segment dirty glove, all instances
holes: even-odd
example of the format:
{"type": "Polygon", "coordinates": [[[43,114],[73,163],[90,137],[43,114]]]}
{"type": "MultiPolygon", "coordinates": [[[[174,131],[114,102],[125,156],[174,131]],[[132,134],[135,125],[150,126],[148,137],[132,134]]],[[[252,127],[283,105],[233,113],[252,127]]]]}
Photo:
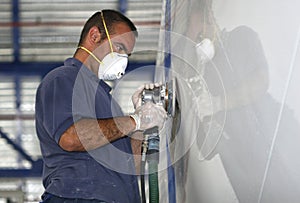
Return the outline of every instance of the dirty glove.
{"type": "Polygon", "coordinates": [[[141,97],[142,99],[142,93],[144,89],[144,85],[141,86],[136,90],[132,96],[132,101],[134,108],[135,109],[141,106],[142,101],[141,97]]]}
{"type": "Polygon", "coordinates": [[[151,128],[157,125],[160,131],[163,128],[165,121],[167,117],[167,114],[164,108],[160,105],[155,104],[151,102],[148,102],[143,105],[138,107],[135,112],[131,117],[135,120],[136,126],[136,127],[135,131],[139,130],[143,131],[147,129],[151,128]]]}
{"type": "Polygon", "coordinates": [[[134,108],[135,109],[139,107],[140,105],[141,107],[142,101],[142,93],[144,89],[151,89],[151,90],[155,88],[153,87],[158,87],[162,84],[158,83],[147,83],[149,84],[145,84],[139,87],[132,96],[132,101],[134,108]]]}
{"type": "Polygon", "coordinates": [[[158,87],[162,85],[162,83],[149,83],[144,85],[145,89],[149,89],[152,90],[156,87],[158,87]]]}

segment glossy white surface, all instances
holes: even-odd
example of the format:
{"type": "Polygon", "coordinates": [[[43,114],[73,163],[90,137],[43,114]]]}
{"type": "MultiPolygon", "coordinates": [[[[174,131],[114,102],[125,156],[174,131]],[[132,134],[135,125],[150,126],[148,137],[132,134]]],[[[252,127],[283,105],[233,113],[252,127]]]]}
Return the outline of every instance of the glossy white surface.
{"type": "Polygon", "coordinates": [[[172,2],[171,11],[171,51],[172,58],[171,75],[177,78],[178,84],[178,100],[181,111],[181,124],[174,140],[170,144],[175,148],[172,152],[175,165],[176,176],[177,202],[202,202],[206,203],[233,202],[251,203],[258,202],[266,203],[287,202],[299,202],[300,196],[300,125],[300,98],[298,93],[300,70],[300,54],[299,50],[300,30],[300,2],[294,0],[280,1],[258,0],[249,1],[243,0],[207,0],[205,5],[202,0],[172,2]],[[203,38],[209,38],[214,44],[215,53],[211,61],[205,62],[199,59],[206,55],[204,50],[202,56],[196,48],[203,38]]]}

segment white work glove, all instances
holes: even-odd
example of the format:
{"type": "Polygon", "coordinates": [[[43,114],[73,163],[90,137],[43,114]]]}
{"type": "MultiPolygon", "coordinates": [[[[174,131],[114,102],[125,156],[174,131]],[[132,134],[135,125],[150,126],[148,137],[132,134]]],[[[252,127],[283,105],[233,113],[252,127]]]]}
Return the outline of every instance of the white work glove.
{"type": "Polygon", "coordinates": [[[141,107],[142,101],[142,93],[144,89],[154,89],[154,87],[158,87],[162,84],[158,83],[147,83],[149,84],[145,84],[141,86],[136,90],[132,96],[132,101],[134,108],[135,109],[139,107],[140,105],[141,107]]]}
{"type": "Polygon", "coordinates": [[[141,106],[142,101],[141,96],[142,98],[142,93],[144,89],[144,85],[141,86],[136,90],[132,96],[132,101],[134,108],[135,109],[139,107],[140,106],[141,106]]]}
{"type": "Polygon", "coordinates": [[[158,87],[162,85],[162,83],[149,83],[144,85],[145,89],[151,89],[151,90],[155,88],[156,87],[158,87]]]}
{"type": "Polygon", "coordinates": [[[131,117],[135,120],[136,126],[135,132],[136,131],[138,130],[143,131],[149,129],[155,126],[157,126],[160,131],[163,128],[165,121],[167,117],[167,114],[164,108],[160,105],[155,104],[151,102],[147,102],[143,105],[138,107],[137,108],[135,112],[131,117]]]}

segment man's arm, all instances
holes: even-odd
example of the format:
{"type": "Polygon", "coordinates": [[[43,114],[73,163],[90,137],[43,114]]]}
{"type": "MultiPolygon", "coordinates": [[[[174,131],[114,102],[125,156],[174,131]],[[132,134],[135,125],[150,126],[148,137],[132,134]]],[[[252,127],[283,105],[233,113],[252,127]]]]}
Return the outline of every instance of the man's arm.
{"type": "Polygon", "coordinates": [[[140,175],[140,171],[141,155],[142,144],[144,137],[143,132],[139,131],[137,131],[133,133],[131,137],[131,144],[134,158],[135,162],[136,173],[139,175],[140,175]]]}
{"type": "Polygon", "coordinates": [[[118,117],[109,119],[102,119],[98,120],[94,119],[82,119],[78,121],[67,129],[60,138],[59,143],[60,147],[65,150],[70,152],[75,151],[87,151],[92,150],[105,145],[109,143],[125,136],[129,134],[135,130],[135,121],[129,116],[122,117],[118,117]]]}

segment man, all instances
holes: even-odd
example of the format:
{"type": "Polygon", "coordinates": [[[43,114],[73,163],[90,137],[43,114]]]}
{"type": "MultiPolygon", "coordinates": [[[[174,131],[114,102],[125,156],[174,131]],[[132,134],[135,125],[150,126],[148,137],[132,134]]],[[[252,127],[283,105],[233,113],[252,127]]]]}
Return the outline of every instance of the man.
{"type": "Polygon", "coordinates": [[[144,105],[139,104],[141,92],[143,88],[139,88],[132,98],[136,109],[132,116],[124,116],[118,105],[112,98],[110,94],[111,88],[103,81],[119,79],[124,73],[127,63],[127,58],[133,50],[137,33],[136,28],[130,20],[119,12],[111,10],[103,10],[92,15],[83,27],[78,48],[73,57],[66,60],[63,66],[53,70],[43,79],[37,91],[36,102],[36,127],[44,162],[43,183],[46,191],[42,197],[43,202],[116,202],[129,203],[140,202],[138,186],[132,151],[130,135],[136,131],[141,131],[156,126],[162,129],[166,116],[165,110],[161,107],[149,102],[144,105]]]}

